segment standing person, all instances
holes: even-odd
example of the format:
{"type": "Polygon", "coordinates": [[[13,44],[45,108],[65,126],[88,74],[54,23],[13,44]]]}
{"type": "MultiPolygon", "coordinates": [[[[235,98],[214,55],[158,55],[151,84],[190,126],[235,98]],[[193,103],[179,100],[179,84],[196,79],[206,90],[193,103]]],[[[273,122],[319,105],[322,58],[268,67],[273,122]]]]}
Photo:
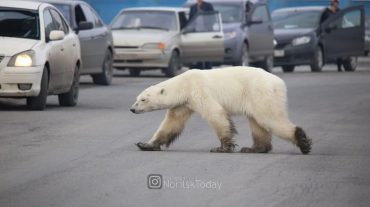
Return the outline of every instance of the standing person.
{"type": "MultiPolygon", "coordinates": [[[[340,3],[339,0],[331,0],[330,5],[331,6],[327,7],[322,15],[320,20],[320,24],[322,23],[329,18],[334,15],[338,12],[340,11],[339,4],[340,3]]],[[[343,59],[339,58],[337,60],[337,66],[338,72],[341,72],[342,70],[341,68],[342,64],[342,60],[343,59]]]]}
{"type": "MultiPolygon", "coordinates": [[[[195,17],[197,13],[201,12],[205,12],[214,11],[213,5],[209,3],[202,0],[197,0],[197,2],[190,7],[189,20],[190,21],[195,17]]],[[[212,63],[207,61],[205,62],[198,62],[195,66],[199,69],[211,69],[212,67],[212,63]]]]}

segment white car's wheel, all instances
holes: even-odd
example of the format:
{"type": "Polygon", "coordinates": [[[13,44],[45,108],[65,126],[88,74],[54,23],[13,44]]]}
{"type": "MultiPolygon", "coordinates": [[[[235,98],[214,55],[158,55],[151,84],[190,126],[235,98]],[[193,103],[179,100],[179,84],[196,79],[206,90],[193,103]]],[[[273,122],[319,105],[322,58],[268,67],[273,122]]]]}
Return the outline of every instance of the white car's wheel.
{"type": "Polygon", "coordinates": [[[70,90],[66,93],[60,94],[58,95],[59,103],[62,106],[73,106],[77,105],[78,98],[79,92],[79,83],[80,75],[79,68],[76,64],[75,68],[73,80],[70,90]]]}
{"type": "Polygon", "coordinates": [[[31,110],[44,110],[46,106],[47,97],[48,93],[48,87],[49,83],[48,72],[46,65],[43,70],[42,78],[41,80],[40,91],[39,95],[35,97],[31,97],[27,98],[27,108],[31,110]]]}

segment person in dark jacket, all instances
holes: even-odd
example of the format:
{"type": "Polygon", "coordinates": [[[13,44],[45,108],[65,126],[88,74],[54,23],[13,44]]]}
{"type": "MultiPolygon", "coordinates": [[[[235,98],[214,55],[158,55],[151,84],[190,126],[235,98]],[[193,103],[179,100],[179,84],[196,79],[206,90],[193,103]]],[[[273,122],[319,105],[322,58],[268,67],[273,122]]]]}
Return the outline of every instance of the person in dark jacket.
{"type": "Polygon", "coordinates": [[[190,8],[189,19],[190,20],[195,17],[195,15],[199,12],[215,11],[214,10],[213,5],[209,3],[202,0],[197,0],[197,3],[193,4],[190,8]]]}
{"type": "MultiPolygon", "coordinates": [[[[194,4],[190,7],[189,20],[190,21],[195,17],[197,13],[201,12],[205,12],[214,11],[213,5],[209,3],[202,0],[197,0],[197,3],[194,4]]],[[[200,62],[196,63],[196,67],[199,69],[211,69],[212,67],[212,63],[207,61],[208,62],[200,62]]]]}
{"type": "Polygon", "coordinates": [[[321,17],[320,22],[321,23],[322,23],[327,19],[332,16],[336,13],[340,11],[339,4],[339,0],[331,0],[330,5],[331,6],[327,7],[321,17]]]}
{"type": "MultiPolygon", "coordinates": [[[[326,20],[340,11],[339,4],[340,3],[339,0],[331,0],[330,5],[330,6],[326,8],[322,15],[320,19],[320,24],[321,24],[326,20]]],[[[339,72],[343,70],[341,68],[342,64],[342,60],[343,59],[339,58],[337,60],[337,68],[339,72]]]]}

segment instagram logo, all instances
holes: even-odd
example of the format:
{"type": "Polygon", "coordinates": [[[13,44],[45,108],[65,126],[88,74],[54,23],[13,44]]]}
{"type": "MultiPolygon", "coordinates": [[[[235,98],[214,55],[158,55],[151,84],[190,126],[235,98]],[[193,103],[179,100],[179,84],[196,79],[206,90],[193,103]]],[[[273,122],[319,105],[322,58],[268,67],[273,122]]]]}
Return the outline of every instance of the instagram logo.
{"type": "Polygon", "coordinates": [[[147,178],[147,184],[149,189],[161,189],[162,187],[162,175],[158,174],[149,174],[147,178]]]}

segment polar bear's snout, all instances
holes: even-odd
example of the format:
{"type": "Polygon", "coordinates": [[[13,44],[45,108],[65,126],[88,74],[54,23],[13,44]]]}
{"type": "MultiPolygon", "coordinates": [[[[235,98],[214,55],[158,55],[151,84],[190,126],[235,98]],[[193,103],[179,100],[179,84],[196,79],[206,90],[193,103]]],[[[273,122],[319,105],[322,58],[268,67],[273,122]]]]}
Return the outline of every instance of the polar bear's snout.
{"type": "Polygon", "coordinates": [[[133,113],[137,114],[138,112],[138,108],[137,110],[138,103],[136,102],[130,107],[130,111],[133,113]]]}
{"type": "Polygon", "coordinates": [[[132,113],[136,113],[136,109],[134,108],[130,108],[130,110],[132,113]]]}

